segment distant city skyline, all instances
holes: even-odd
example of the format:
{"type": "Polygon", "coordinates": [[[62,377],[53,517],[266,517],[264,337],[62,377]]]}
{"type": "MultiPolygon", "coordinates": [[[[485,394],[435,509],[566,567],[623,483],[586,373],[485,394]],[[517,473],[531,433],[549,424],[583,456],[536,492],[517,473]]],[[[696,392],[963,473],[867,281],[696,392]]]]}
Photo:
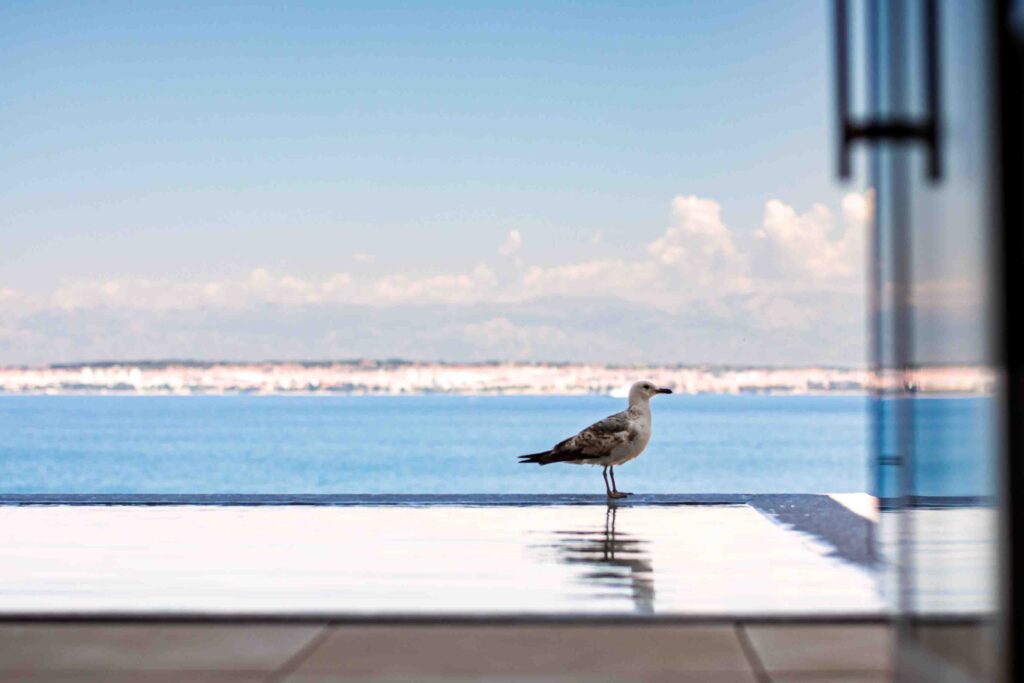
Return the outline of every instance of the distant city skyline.
{"type": "Polygon", "coordinates": [[[350,362],[301,363],[286,362],[238,363],[203,363],[173,362],[82,364],[28,368],[0,367],[0,393],[85,394],[110,393],[134,395],[278,394],[299,393],[317,394],[392,395],[447,393],[469,395],[556,395],[607,394],[625,397],[631,385],[641,377],[679,393],[865,394],[874,389],[897,393],[909,387],[919,394],[990,394],[996,375],[987,367],[950,365],[915,368],[908,376],[875,373],[864,368],[806,367],[706,367],[528,363],[425,363],[363,360],[350,362]]]}
{"type": "Polygon", "coordinates": [[[5,56],[0,72],[8,96],[0,112],[6,142],[0,150],[0,365],[169,357],[232,360],[370,358],[775,365],[816,363],[861,367],[865,358],[864,231],[871,194],[833,182],[826,7],[808,2],[517,4],[513,5],[301,2],[289,5],[194,3],[165,7],[116,2],[90,6],[58,1],[0,8],[5,56]]]}

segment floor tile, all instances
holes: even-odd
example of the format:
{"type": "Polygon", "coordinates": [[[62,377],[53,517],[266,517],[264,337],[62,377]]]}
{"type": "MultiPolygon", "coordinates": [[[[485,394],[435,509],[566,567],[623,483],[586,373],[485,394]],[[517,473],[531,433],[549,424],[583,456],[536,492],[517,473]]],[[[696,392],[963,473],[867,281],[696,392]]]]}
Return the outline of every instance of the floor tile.
{"type": "Polygon", "coordinates": [[[750,669],[733,629],[728,626],[491,627],[338,627],[297,667],[295,681],[312,674],[331,673],[342,674],[348,679],[366,678],[404,680],[415,675],[418,679],[487,676],[489,680],[535,680],[542,676],[555,680],[567,674],[590,680],[617,680],[640,674],[651,677],[688,672],[747,674],[750,669]]]}
{"type": "Polygon", "coordinates": [[[925,622],[917,626],[914,630],[915,637],[930,651],[942,661],[959,669],[982,681],[995,679],[996,634],[994,626],[990,624],[981,625],[957,624],[929,624],[925,622]]]}
{"type": "Polygon", "coordinates": [[[314,625],[165,625],[35,624],[13,625],[0,625],[0,670],[156,670],[179,669],[205,670],[269,671],[279,667],[313,639],[323,627],[314,625]]]}
{"type": "Polygon", "coordinates": [[[264,683],[268,675],[266,671],[239,672],[171,670],[159,671],[36,671],[0,672],[0,680],[11,683],[264,683]]]}
{"type": "Polygon", "coordinates": [[[743,627],[761,663],[769,673],[794,672],[883,672],[890,669],[891,630],[881,625],[821,625],[750,625],[743,627]]]}

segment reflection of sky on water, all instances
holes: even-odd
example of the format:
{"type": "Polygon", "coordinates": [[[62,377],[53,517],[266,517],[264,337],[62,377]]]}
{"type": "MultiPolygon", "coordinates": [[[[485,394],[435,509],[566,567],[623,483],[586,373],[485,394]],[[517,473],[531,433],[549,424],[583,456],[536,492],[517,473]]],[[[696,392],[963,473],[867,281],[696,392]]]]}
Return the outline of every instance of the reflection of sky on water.
{"type": "Polygon", "coordinates": [[[875,612],[883,608],[871,572],[828,555],[830,546],[773,521],[748,505],[593,506],[587,505],[372,507],[291,506],[287,507],[136,507],[0,506],[0,541],[6,552],[0,571],[0,611],[135,611],[267,613],[436,614],[475,613],[510,614],[667,614],[875,612]]]}

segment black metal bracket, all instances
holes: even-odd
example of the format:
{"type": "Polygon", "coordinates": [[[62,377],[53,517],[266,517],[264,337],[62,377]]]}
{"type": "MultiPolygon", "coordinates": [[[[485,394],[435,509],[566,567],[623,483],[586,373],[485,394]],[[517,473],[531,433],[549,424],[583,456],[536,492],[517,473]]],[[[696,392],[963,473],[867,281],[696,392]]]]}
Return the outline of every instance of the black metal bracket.
{"type": "Polygon", "coordinates": [[[928,175],[931,180],[938,180],[942,174],[941,136],[940,125],[941,102],[940,97],[937,0],[923,0],[924,45],[926,70],[925,79],[925,92],[927,113],[923,119],[917,120],[897,118],[856,121],[850,116],[849,69],[848,0],[835,0],[836,94],[838,122],[838,174],[843,180],[851,176],[851,146],[857,141],[902,143],[924,142],[928,150],[928,175]]]}

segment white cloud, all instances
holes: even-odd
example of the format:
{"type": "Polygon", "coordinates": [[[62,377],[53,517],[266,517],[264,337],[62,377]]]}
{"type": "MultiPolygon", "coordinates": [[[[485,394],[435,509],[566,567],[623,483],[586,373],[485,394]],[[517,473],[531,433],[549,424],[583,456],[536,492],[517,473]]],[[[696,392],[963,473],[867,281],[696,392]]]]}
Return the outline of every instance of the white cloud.
{"type": "Polygon", "coordinates": [[[498,253],[503,256],[512,256],[518,254],[521,249],[523,240],[521,234],[518,230],[511,230],[508,234],[504,243],[498,248],[498,253]]]}
{"type": "Polygon", "coordinates": [[[9,310],[15,311],[30,308],[30,298],[21,292],[8,287],[0,287],[0,311],[9,310]]]}
{"type": "Polygon", "coordinates": [[[842,201],[842,207],[844,218],[850,223],[866,226],[872,215],[874,195],[873,190],[870,189],[862,193],[856,192],[851,192],[845,195],[842,201]]]}
{"type": "Polygon", "coordinates": [[[657,284],[657,269],[648,261],[629,261],[618,259],[600,259],[547,267],[534,266],[527,268],[523,274],[517,298],[527,298],[558,295],[578,296],[609,295],[627,299],[648,298],[650,289],[657,284]]]}
{"type": "MultiPolygon", "coordinates": [[[[301,305],[323,303],[381,305],[412,303],[462,304],[486,301],[517,301],[550,296],[608,296],[663,307],[679,306],[698,299],[713,307],[725,295],[778,289],[780,281],[796,289],[831,281],[856,279],[861,270],[863,221],[870,209],[868,196],[852,194],[843,199],[844,227],[836,227],[828,209],[818,204],[801,214],[779,200],[770,200],[765,206],[763,223],[751,249],[743,249],[734,232],[724,224],[718,202],[694,196],[677,196],[672,201],[672,224],[646,245],[645,254],[633,258],[595,259],[544,266],[535,265],[512,271],[481,261],[469,271],[416,274],[394,273],[375,278],[340,272],[316,279],[255,268],[242,277],[196,282],[134,278],[62,282],[40,305],[69,310],[101,307],[162,310],[183,310],[202,307],[240,308],[257,304],[301,305]]],[[[522,247],[521,233],[513,229],[499,251],[514,256],[522,247]]],[[[0,289],[0,303],[10,307],[30,300],[9,287],[0,289]]],[[[364,261],[373,257],[356,252],[352,258],[364,261]]]]}
{"type": "MultiPolygon", "coordinates": [[[[665,333],[713,349],[713,335],[722,337],[722,354],[741,356],[748,343],[792,344],[795,333],[820,328],[855,330],[862,320],[863,232],[871,210],[871,195],[850,194],[843,198],[839,221],[823,204],[801,213],[776,198],[766,202],[760,227],[737,231],[724,223],[719,203],[693,195],[673,198],[669,226],[637,244],[631,255],[542,265],[521,264],[522,235],[512,229],[497,252],[508,260],[493,258],[461,271],[386,274],[382,276],[341,272],[321,276],[297,275],[256,268],[240,276],[196,282],[134,278],[66,281],[46,295],[27,296],[10,288],[0,288],[0,309],[23,314],[46,311],[88,316],[123,311],[144,327],[146,314],[179,313],[187,317],[200,310],[219,312],[207,321],[270,304],[278,311],[301,311],[305,307],[355,306],[373,310],[441,306],[476,311],[474,320],[417,327],[416,335],[395,351],[414,348],[417,340],[430,341],[432,349],[454,348],[479,357],[557,358],[589,350],[642,360],[645,349],[673,349],[671,341],[637,336],[623,320],[623,305],[671,320],[686,320],[686,334],[673,327],[665,333]],[[545,300],[539,311],[548,311],[558,297],[593,301],[594,310],[586,314],[571,307],[552,312],[543,322],[526,323],[495,312],[505,306],[545,300]],[[596,321],[606,333],[597,347],[596,321]],[[609,319],[601,316],[615,305],[620,307],[609,319]]],[[[124,335],[137,335],[137,345],[147,346],[162,335],[122,329],[124,335]]],[[[12,340],[20,329],[8,319],[3,336],[12,340]]],[[[351,255],[357,263],[372,263],[372,256],[358,252],[351,255]]],[[[262,337],[259,347],[271,356],[274,343],[262,337]]],[[[337,339],[335,329],[317,339],[337,339]]],[[[590,242],[599,243],[602,233],[595,233],[590,242]]],[[[151,355],[143,349],[134,353],[135,357],[151,355]]],[[[388,334],[401,335],[397,325],[388,334]]],[[[132,345],[127,337],[118,344],[132,345]]],[[[687,360],[680,345],[680,360],[687,360]]]]}
{"type": "Polygon", "coordinates": [[[320,289],[328,299],[335,298],[343,298],[345,293],[351,291],[353,284],[353,277],[348,273],[337,273],[325,279],[320,285],[320,289]]]}
{"type": "Polygon", "coordinates": [[[808,212],[798,213],[791,207],[777,199],[768,200],[764,210],[762,226],[755,234],[765,248],[763,253],[762,272],[804,286],[808,279],[818,282],[831,281],[847,281],[861,278],[864,267],[863,256],[864,233],[870,209],[869,200],[865,195],[850,193],[843,199],[844,224],[838,227],[829,209],[817,203],[808,212]]]}
{"type": "Polygon", "coordinates": [[[720,207],[716,201],[692,196],[676,196],[672,203],[673,224],[658,238],[648,245],[648,253],[662,265],[679,271],[688,283],[703,288],[713,288],[719,291],[745,289],[748,285],[746,275],[748,268],[747,259],[738,249],[731,231],[722,221],[720,207]]]}
{"type": "Polygon", "coordinates": [[[442,274],[420,277],[412,277],[401,274],[388,276],[374,282],[365,290],[365,294],[355,299],[361,303],[391,304],[402,303],[443,303],[454,304],[467,303],[478,300],[482,293],[480,288],[489,284],[490,274],[484,269],[476,269],[472,272],[460,274],[442,274]]]}
{"type": "Polygon", "coordinates": [[[351,256],[352,260],[358,263],[371,264],[375,262],[375,258],[373,255],[363,252],[354,252],[351,256]]]}
{"type": "Polygon", "coordinates": [[[276,275],[263,268],[256,268],[243,277],[203,282],[183,282],[137,278],[97,281],[81,280],[64,282],[51,293],[46,303],[55,308],[67,310],[77,310],[95,308],[117,308],[160,311],[187,310],[204,307],[239,308],[265,303],[291,305],[345,301],[352,298],[353,279],[349,273],[336,273],[318,281],[312,281],[289,275],[276,275]]]}

